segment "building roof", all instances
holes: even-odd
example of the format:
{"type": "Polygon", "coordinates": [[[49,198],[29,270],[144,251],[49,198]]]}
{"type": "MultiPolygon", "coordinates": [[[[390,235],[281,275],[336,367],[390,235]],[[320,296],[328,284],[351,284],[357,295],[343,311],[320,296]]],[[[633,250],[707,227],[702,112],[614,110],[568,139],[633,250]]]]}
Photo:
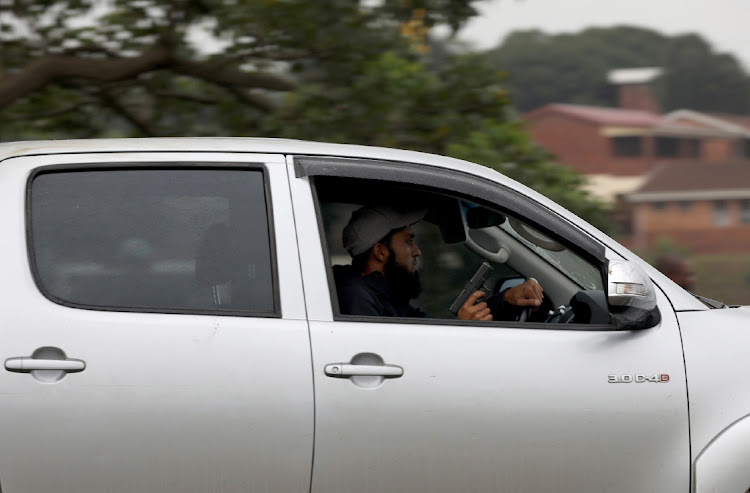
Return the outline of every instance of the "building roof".
{"type": "Polygon", "coordinates": [[[746,116],[739,115],[719,114],[710,114],[710,116],[715,118],[726,122],[730,124],[735,125],[744,129],[747,135],[750,135],[750,115],[746,116]]]}
{"type": "Polygon", "coordinates": [[[648,174],[642,186],[626,197],[629,202],[644,202],[674,200],[714,200],[736,198],[750,198],[750,161],[732,161],[715,163],[699,162],[691,162],[667,164],[660,165],[648,174]]]}
{"type": "Polygon", "coordinates": [[[708,128],[717,130],[738,136],[750,136],[750,116],[733,115],[723,114],[711,114],[690,110],[683,109],[670,112],[663,117],[667,121],[677,123],[681,125],[690,125],[703,128],[708,128]]]}
{"type": "Polygon", "coordinates": [[[652,127],[658,125],[663,122],[662,116],[658,114],[646,111],[606,107],[602,107],[555,103],[546,105],[526,113],[523,118],[526,120],[532,120],[550,113],[555,113],[565,115],[600,125],[647,127],[652,127]]]}
{"type": "Polygon", "coordinates": [[[642,110],[555,103],[551,103],[526,113],[522,119],[532,122],[550,114],[562,115],[603,127],[609,127],[610,131],[623,135],[649,134],[662,136],[705,137],[734,138],[738,136],[750,136],[750,117],[731,115],[711,115],[690,110],[679,110],[663,115],[642,110]]]}

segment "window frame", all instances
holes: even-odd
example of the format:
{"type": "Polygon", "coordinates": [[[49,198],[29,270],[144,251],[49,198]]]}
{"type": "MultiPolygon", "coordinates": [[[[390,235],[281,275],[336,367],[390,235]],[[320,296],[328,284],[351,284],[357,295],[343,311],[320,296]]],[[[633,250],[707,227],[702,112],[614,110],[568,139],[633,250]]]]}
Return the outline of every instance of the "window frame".
{"type": "Polygon", "coordinates": [[[727,200],[713,200],[712,203],[712,215],[713,225],[717,227],[722,228],[730,226],[731,221],[730,216],[729,208],[729,204],[727,200]]]}
{"type": "MultiPolygon", "coordinates": [[[[345,178],[379,181],[390,184],[401,185],[432,193],[461,197],[490,208],[504,210],[513,215],[522,215],[521,211],[508,204],[522,204],[525,220],[532,226],[554,239],[562,241],[572,251],[601,269],[602,280],[606,292],[607,278],[607,267],[606,248],[580,228],[544,205],[502,184],[464,172],[415,163],[374,160],[370,159],[306,156],[294,156],[295,177],[309,179],[323,256],[326,261],[325,269],[334,321],[346,322],[412,324],[463,326],[477,326],[477,322],[453,319],[396,317],[376,317],[341,314],[339,306],[332,266],[328,261],[330,256],[316,181],[316,177],[345,178]],[[590,251],[569,238],[578,236],[587,240],[590,251]],[[553,230],[537,221],[542,216],[545,222],[555,219],[557,228],[553,230]],[[505,199],[495,201],[487,196],[505,199]],[[565,236],[560,234],[559,230],[565,230],[565,236]],[[450,183],[450,188],[445,187],[446,183],[450,183]]],[[[493,321],[481,323],[489,328],[522,328],[529,329],[583,331],[616,331],[615,324],[550,324],[537,322],[493,321]]]]}
{"type": "Polygon", "coordinates": [[[658,158],[679,158],[680,156],[681,139],[677,137],[665,136],[657,136],[655,139],[655,146],[654,155],[658,158]]]}
{"type": "Polygon", "coordinates": [[[684,157],[694,159],[700,159],[701,155],[702,147],[702,143],[701,139],[695,138],[684,138],[683,141],[684,157]]]}
{"type": "Polygon", "coordinates": [[[742,199],[739,201],[740,223],[745,225],[750,224],[750,199],[742,199]]]}
{"type": "Polygon", "coordinates": [[[262,162],[204,161],[198,159],[189,161],[171,161],[167,162],[147,161],[129,161],[117,162],[56,164],[41,166],[32,170],[27,179],[25,193],[25,208],[26,248],[30,271],[37,289],[46,298],[56,304],[72,308],[108,312],[147,313],[250,317],[257,318],[282,318],[275,227],[269,173],[266,165],[262,162]],[[213,310],[202,308],[166,308],[130,307],[77,303],[60,298],[45,290],[37,265],[32,224],[32,192],[34,180],[41,175],[93,171],[134,171],[136,170],[187,170],[191,171],[206,170],[242,170],[261,173],[268,230],[268,238],[270,269],[272,287],[273,311],[225,310],[213,310]]]}
{"type": "Polygon", "coordinates": [[[528,222],[541,232],[553,238],[563,240],[566,245],[580,255],[600,263],[606,261],[605,246],[574,224],[548,207],[507,186],[480,176],[460,171],[416,163],[354,158],[340,158],[309,156],[294,156],[295,177],[327,176],[345,178],[362,178],[430,188],[437,190],[448,190],[459,195],[464,195],[470,200],[484,202],[491,207],[506,210],[512,214],[526,218],[528,222]]]}
{"type": "Polygon", "coordinates": [[[612,152],[612,156],[616,158],[641,158],[644,154],[644,140],[642,136],[616,136],[614,137],[610,137],[612,152]]]}

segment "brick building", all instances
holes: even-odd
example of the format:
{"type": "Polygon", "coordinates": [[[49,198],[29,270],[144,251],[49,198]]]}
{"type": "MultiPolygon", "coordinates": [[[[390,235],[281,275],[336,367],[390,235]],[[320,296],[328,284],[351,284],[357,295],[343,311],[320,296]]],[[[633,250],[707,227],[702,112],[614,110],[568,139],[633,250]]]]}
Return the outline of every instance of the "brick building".
{"type": "Polygon", "coordinates": [[[666,120],[684,126],[693,126],[697,128],[715,129],[724,133],[727,137],[715,139],[708,137],[703,140],[702,145],[703,152],[701,158],[705,161],[719,161],[727,159],[750,159],[750,116],[719,114],[708,114],[690,110],[676,110],[664,116],[666,120]]]}
{"type": "Polygon", "coordinates": [[[723,125],[707,125],[694,119],[686,120],[684,113],[661,115],[642,110],[561,104],[549,104],[523,115],[532,139],[552,152],[560,162],[577,170],[588,177],[592,194],[610,202],[619,194],[627,193],[639,187],[647,174],[661,164],[697,161],[723,161],[750,157],[750,128],[746,131],[749,136],[723,125]]]}
{"type": "Polygon", "coordinates": [[[608,80],[617,86],[619,108],[549,103],[522,116],[533,140],[552,152],[558,161],[577,170],[588,178],[588,191],[598,198],[618,205],[616,219],[623,227],[623,242],[634,248],[651,248],[659,238],[665,237],[696,252],[750,252],[750,117],[708,114],[690,110],[679,110],[662,115],[648,85],[662,73],[658,67],[612,71],[608,80]]]}
{"type": "Polygon", "coordinates": [[[649,85],[662,71],[657,68],[614,70],[609,75],[609,81],[617,86],[619,107],[614,108],[564,104],[549,104],[526,113],[523,118],[533,140],[553,153],[558,161],[579,171],[589,179],[589,191],[607,201],[614,201],[617,196],[631,191],[641,186],[646,175],[661,164],[700,161],[714,162],[738,159],[750,159],[750,118],[721,115],[708,115],[692,111],[682,110],[664,114],[658,112],[658,104],[651,94],[649,85]]]}
{"type": "Polygon", "coordinates": [[[662,165],[651,172],[641,188],[625,197],[631,208],[633,227],[632,248],[650,248],[662,238],[667,238],[675,244],[689,247],[692,253],[750,253],[750,162],[739,160],[719,163],[693,162],[662,165]]]}

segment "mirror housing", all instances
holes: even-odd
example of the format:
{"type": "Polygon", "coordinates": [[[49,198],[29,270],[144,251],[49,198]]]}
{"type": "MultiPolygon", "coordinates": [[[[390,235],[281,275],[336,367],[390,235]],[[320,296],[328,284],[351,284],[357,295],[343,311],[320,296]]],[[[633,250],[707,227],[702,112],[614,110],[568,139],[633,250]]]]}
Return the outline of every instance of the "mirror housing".
{"type": "Polygon", "coordinates": [[[495,226],[498,226],[502,224],[506,221],[506,216],[497,212],[481,207],[474,207],[466,210],[466,218],[468,229],[478,229],[495,226]]]}
{"type": "Polygon", "coordinates": [[[640,330],[650,328],[658,324],[661,318],[657,303],[654,285],[644,269],[634,262],[621,260],[610,260],[608,265],[607,288],[607,298],[615,325],[618,330],[640,330]]]}

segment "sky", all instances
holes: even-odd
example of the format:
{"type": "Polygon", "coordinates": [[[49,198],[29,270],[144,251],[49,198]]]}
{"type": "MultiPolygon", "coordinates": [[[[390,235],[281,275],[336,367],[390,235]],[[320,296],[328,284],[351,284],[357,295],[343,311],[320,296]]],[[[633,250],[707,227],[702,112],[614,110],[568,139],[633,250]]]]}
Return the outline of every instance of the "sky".
{"type": "Polygon", "coordinates": [[[733,54],[750,74],[750,0],[486,0],[475,4],[481,13],[461,30],[458,37],[478,49],[485,49],[497,46],[506,35],[516,30],[539,29],[548,34],[571,33],[579,32],[588,27],[608,27],[618,25],[629,25],[648,28],[669,36],[695,32],[712,45],[715,52],[733,54]]]}

